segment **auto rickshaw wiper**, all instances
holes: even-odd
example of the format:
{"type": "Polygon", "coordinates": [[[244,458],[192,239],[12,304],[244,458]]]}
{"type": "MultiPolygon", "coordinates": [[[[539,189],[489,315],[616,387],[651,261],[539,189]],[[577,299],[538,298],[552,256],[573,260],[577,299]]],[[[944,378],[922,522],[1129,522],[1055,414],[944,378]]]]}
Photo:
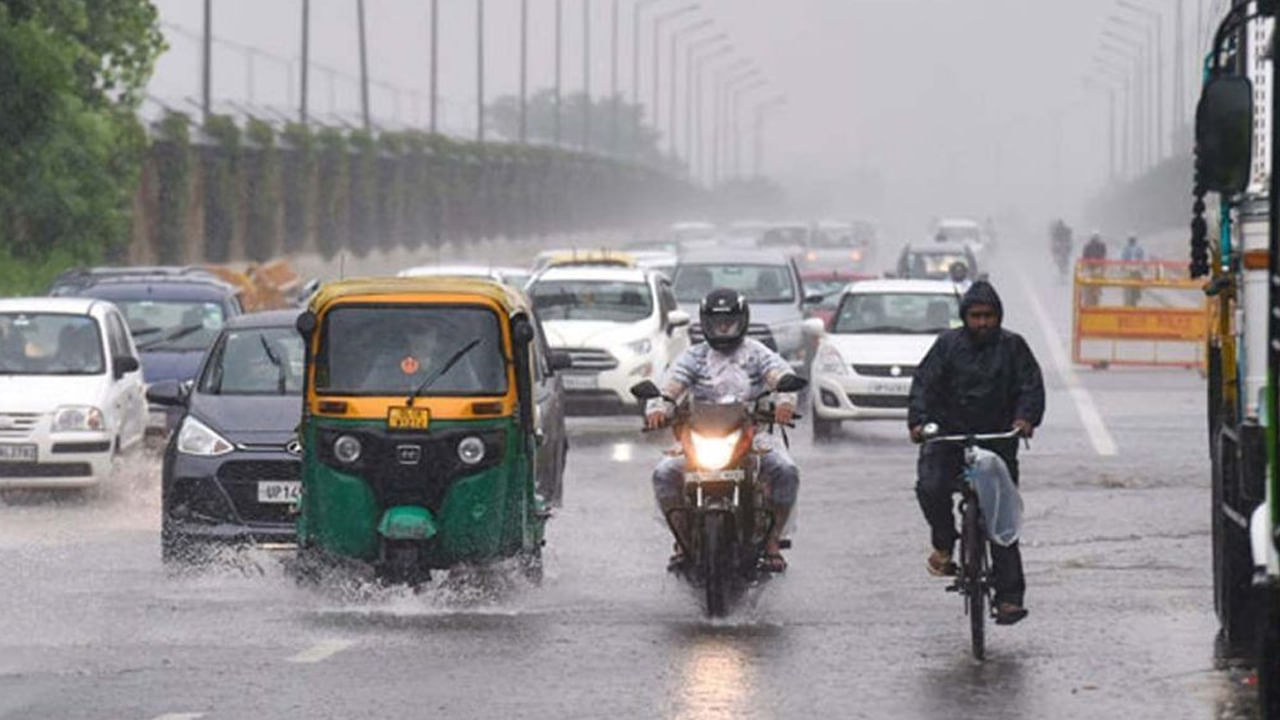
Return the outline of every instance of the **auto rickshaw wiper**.
{"type": "Polygon", "coordinates": [[[406,405],[412,408],[414,399],[431,386],[437,380],[451,369],[464,356],[475,347],[481,343],[482,338],[476,338],[458,350],[437,370],[425,379],[421,385],[408,397],[406,405]]]}

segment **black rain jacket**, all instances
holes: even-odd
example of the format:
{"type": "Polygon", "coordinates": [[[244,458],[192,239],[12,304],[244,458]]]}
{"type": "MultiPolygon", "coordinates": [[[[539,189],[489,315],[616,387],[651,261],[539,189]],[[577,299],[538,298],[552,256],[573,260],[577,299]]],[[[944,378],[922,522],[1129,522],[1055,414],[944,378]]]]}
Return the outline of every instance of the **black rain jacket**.
{"type": "MultiPolygon", "coordinates": [[[[935,421],[945,434],[986,433],[1002,432],[1010,429],[1015,419],[1024,419],[1037,426],[1042,422],[1045,406],[1045,395],[1040,367],[1022,336],[999,327],[987,341],[978,343],[964,327],[947,330],[939,336],[914,373],[909,396],[908,428],[935,421]]],[[[1003,309],[998,293],[987,281],[974,282],[962,299],[960,309],[962,319],[968,307],[977,304],[991,304],[1002,321],[1003,309]]]]}

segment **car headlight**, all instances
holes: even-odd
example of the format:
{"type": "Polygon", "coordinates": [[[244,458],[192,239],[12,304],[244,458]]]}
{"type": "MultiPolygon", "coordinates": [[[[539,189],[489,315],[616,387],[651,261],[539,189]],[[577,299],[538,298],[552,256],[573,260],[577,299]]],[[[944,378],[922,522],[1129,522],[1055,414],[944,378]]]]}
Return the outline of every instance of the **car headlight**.
{"type": "Polygon", "coordinates": [[[362,452],[362,445],[359,439],[350,435],[341,435],[334,441],[333,452],[336,459],[345,464],[352,464],[359,460],[362,452]]]}
{"type": "Polygon", "coordinates": [[[55,432],[78,431],[101,431],[104,427],[104,421],[102,413],[98,408],[90,406],[61,406],[54,411],[51,430],[55,432]]]}
{"type": "Polygon", "coordinates": [[[850,369],[836,348],[829,344],[823,344],[819,349],[815,363],[816,371],[822,373],[843,376],[850,374],[850,369]]]}
{"type": "Polygon", "coordinates": [[[469,436],[460,441],[457,447],[458,458],[464,463],[468,465],[475,465],[479,463],[484,459],[485,453],[485,445],[481,438],[474,436],[469,436]]]}
{"type": "Polygon", "coordinates": [[[650,338],[642,338],[642,339],[624,344],[628,350],[634,354],[639,355],[644,355],[649,353],[652,349],[653,345],[650,338]]]}
{"type": "Polygon", "coordinates": [[[719,470],[724,468],[732,458],[734,448],[736,447],[741,436],[741,430],[737,430],[724,437],[705,437],[695,432],[690,432],[696,463],[701,467],[710,470],[719,470]]]}
{"type": "Polygon", "coordinates": [[[210,457],[224,455],[231,452],[235,449],[231,442],[226,439],[203,423],[189,415],[183,422],[178,435],[177,451],[189,455],[210,457]]]}

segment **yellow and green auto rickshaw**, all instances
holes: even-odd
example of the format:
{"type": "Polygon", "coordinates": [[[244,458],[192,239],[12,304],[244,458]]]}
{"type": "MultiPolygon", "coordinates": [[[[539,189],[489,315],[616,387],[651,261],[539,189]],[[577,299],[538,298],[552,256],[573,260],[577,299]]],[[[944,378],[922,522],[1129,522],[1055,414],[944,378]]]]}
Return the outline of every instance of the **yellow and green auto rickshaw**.
{"type": "Polygon", "coordinates": [[[538,576],[547,513],[535,493],[537,446],[531,390],[536,337],[532,310],[524,294],[484,278],[436,278],[345,279],[322,287],[297,322],[308,348],[300,438],[303,448],[302,498],[298,530],[299,553],[306,559],[354,559],[369,564],[385,580],[415,584],[428,578],[431,570],[518,556],[527,572],[538,576]]]}

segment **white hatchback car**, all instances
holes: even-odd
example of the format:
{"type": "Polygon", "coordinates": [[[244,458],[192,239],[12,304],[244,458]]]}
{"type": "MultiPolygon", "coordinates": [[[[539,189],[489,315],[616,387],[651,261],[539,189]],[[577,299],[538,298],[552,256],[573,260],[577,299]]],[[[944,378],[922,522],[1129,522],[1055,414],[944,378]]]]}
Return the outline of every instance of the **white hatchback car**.
{"type": "Polygon", "coordinates": [[[0,300],[0,488],[76,488],[96,485],[106,477],[117,454],[142,443],[147,417],[145,390],[136,350],[121,315],[113,304],[102,300],[66,298],[17,298],[0,300]]]}
{"type": "Polygon", "coordinates": [[[827,333],[819,344],[812,370],[813,423],[815,437],[834,435],[843,420],[902,419],[906,417],[911,380],[915,369],[940,333],[959,325],[959,298],[950,282],[925,280],[873,280],[853,283],[845,289],[827,333]]]}
{"type": "Polygon", "coordinates": [[[561,375],[570,411],[594,412],[627,408],[636,405],[629,388],[642,380],[659,378],[671,361],[688,346],[689,315],[679,309],[669,281],[661,272],[629,268],[583,267],[555,267],[537,274],[527,288],[552,350],[565,350],[573,362],[561,375]]]}

